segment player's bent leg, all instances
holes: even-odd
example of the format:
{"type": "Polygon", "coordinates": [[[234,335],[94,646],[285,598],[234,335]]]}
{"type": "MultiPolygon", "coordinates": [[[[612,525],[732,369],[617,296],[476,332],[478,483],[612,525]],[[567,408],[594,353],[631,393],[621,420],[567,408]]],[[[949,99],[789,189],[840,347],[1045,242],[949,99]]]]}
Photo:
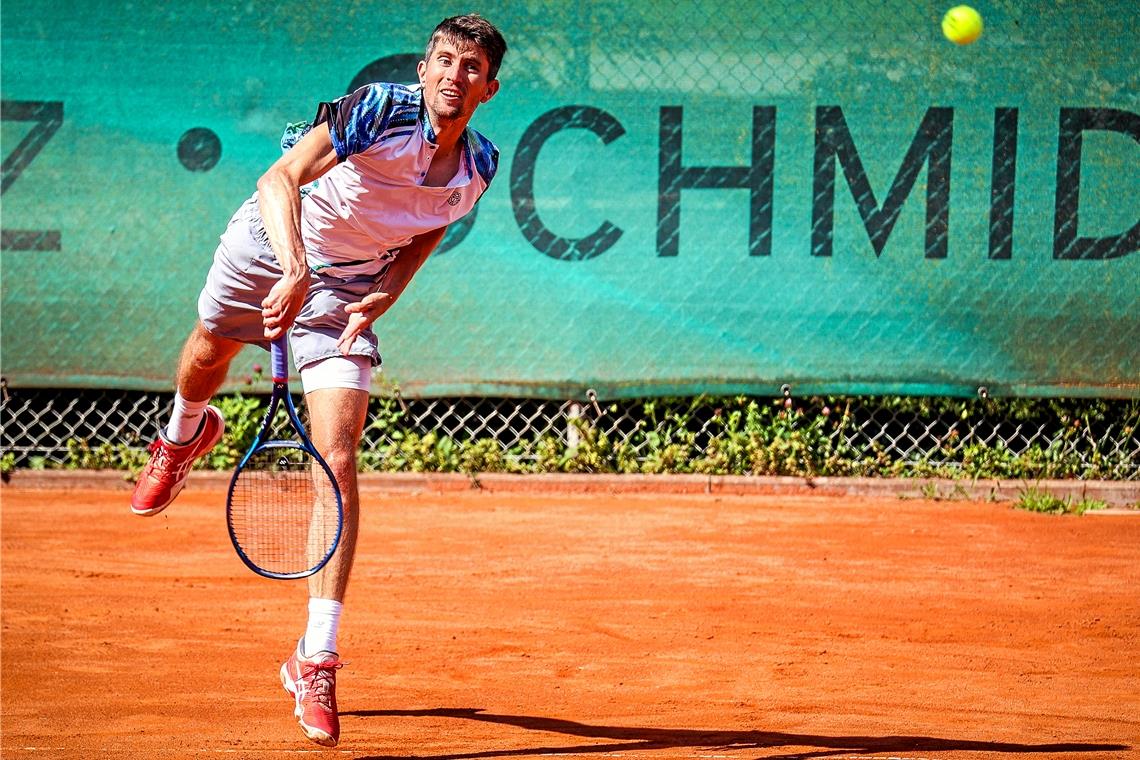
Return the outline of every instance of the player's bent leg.
{"type": "MultiPolygon", "coordinates": [[[[160,513],[174,500],[183,488],[193,463],[215,447],[224,434],[225,424],[221,412],[213,406],[206,406],[193,436],[185,442],[172,441],[163,430],[149,447],[150,459],[140,474],[131,498],[131,509],[134,514],[148,517],[160,513]]],[[[209,399],[221,384],[230,361],[241,347],[241,343],[212,335],[198,324],[184,346],[178,372],[179,394],[190,399],[209,399]]]]}

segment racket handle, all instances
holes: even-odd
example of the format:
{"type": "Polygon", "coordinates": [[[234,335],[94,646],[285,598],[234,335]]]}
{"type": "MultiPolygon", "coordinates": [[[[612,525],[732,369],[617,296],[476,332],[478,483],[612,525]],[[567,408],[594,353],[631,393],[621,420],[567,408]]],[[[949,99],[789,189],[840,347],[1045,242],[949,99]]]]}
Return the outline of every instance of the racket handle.
{"type": "Polygon", "coordinates": [[[274,383],[282,383],[287,381],[288,377],[288,355],[287,334],[284,334],[271,342],[271,361],[272,379],[274,383]]]}

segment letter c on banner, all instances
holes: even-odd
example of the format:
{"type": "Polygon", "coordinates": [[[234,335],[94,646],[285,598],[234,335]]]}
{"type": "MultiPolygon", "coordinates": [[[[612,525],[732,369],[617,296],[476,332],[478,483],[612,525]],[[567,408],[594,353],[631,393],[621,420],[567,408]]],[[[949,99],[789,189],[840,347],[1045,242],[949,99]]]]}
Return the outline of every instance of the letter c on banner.
{"type": "Polygon", "coordinates": [[[520,230],[529,243],[545,255],[561,260],[581,260],[596,257],[615,244],[622,234],[622,230],[608,221],[603,221],[593,233],[581,238],[574,239],[557,236],[544,225],[537,213],[534,194],[534,179],[537,156],[546,141],[554,134],[564,129],[579,128],[590,130],[607,145],[623,135],[626,131],[612,114],[590,106],[573,105],[556,108],[542,115],[526,130],[515,153],[511,174],[511,197],[514,214],[520,230]]]}

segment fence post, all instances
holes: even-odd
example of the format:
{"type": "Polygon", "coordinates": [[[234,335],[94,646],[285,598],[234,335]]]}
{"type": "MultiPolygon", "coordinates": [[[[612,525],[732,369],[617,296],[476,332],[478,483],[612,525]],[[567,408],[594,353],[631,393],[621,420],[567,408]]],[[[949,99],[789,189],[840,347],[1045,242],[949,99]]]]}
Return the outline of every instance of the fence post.
{"type": "Polygon", "coordinates": [[[576,448],[580,442],[580,431],[578,427],[575,423],[575,420],[580,419],[582,408],[578,402],[572,401],[569,406],[567,414],[566,439],[568,448],[576,448]]]}

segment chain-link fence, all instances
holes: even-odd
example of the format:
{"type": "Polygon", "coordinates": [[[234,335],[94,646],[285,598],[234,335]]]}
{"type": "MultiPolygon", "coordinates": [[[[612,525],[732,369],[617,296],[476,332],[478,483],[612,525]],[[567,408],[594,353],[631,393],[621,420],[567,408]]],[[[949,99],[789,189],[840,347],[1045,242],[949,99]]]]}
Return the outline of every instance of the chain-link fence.
{"type": "MultiPolygon", "coordinates": [[[[366,469],[407,470],[454,470],[670,472],[703,472],[719,474],[879,475],[1090,478],[1140,480],[1140,402],[1091,400],[967,400],[887,397],[809,398],[686,398],[601,402],[588,399],[558,402],[522,399],[464,398],[428,399],[374,398],[361,452],[366,469]],[[478,459],[461,454],[478,449],[478,459]]],[[[3,424],[2,452],[10,467],[130,466],[131,456],[140,454],[170,410],[171,395],[133,392],[17,389],[5,392],[0,410],[3,424]],[[81,456],[101,447],[109,451],[102,461],[81,456]]],[[[252,416],[256,416],[259,399],[246,398],[252,416]]]]}

